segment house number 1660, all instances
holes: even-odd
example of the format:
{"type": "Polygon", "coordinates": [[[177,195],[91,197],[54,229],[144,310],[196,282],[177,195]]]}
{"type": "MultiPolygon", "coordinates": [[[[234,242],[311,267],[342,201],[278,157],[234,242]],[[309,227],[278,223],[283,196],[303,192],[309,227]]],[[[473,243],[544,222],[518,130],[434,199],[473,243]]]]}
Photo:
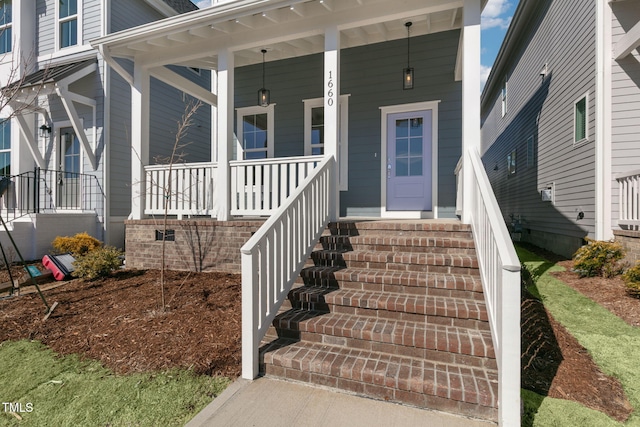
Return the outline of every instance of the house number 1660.
{"type": "Polygon", "coordinates": [[[329,71],[329,78],[327,84],[328,90],[327,94],[328,100],[327,98],[327,103],[329,107],[333,106],[334,102],[334,94],[333,90],[334,84],[332,78],[332,71],[329,71]]]}

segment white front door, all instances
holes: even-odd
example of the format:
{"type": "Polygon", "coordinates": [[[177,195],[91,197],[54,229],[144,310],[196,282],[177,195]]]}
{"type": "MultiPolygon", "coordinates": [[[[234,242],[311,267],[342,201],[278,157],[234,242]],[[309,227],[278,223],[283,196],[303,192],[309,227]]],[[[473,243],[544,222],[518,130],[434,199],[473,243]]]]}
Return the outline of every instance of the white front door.
{"type": "Polygon", "coordinates": [[[386,211],[432,211],[432,110],[395,113],[387,115],[386,211]]]}

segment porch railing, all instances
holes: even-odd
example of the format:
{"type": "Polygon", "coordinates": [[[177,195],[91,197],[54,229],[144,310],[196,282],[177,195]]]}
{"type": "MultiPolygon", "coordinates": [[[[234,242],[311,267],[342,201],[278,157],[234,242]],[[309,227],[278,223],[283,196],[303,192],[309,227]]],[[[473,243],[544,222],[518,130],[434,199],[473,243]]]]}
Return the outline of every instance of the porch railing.
{"type": "Polygon", "coordinates": [[[51,170],[36,168],[35,170],[12,176],[4,177],[1,182],[0,212],[4,220],[8,222],[33,213],[51,213],[77,211],[82,212],[95,212],[101,222],[104,217],[104,206],[105,194],[97,177],[93,175],[51,170]]]}
{"type": "Polygon", "coordinates": [[[213,205],[215,198],[214,183],[217,167],[216,163],[183,163],[171,165],[171,172],[169,164],[145,166],[146,183],[145,214],[152,215],[164,215],[166,206],[168,215],[177,215],[180,220],[183,215],[210,215],[213,211],[213,205]]]}
{"type": "Polygon", "coordinates": [[[463,167],[459,169],[459,182],[463,181],[463,172],[472,174],[471,202],[472,206],[462,206],[462,209],[470,209],[472,226],[492,335],[499,372],[498,378],[499,388],[499,426],[520,426],[520,420],[520,264],[496,199],[477,150],[471,149],[466,154],[468,158],[463,167]]]}
{"type": "Polygon", "coordinates": [[[292,157],[268,159],[235,161],[230,161],[231,175],[231,215],[252,215],[263,216],[273,214],[284,201],[322,160],[324,156],[303,156],[301,157],[292,157]]]}
{"type": "Polygon", "coordinates": [[[333,156],[326,158],[309,174],[265,223],[246,243],[241,249],[242,277],[242,378],[253,379],[258,375],[259,363],[258,349],[261,341],[322,233],[329,221],[330,209],[330,192],[335,160],[333,156]]]}
{"type": "Polygon", "coordinates": [[[619,186],[619,212],[618,225],[637,230],[640,226],[640,169],[624,173],[616,176],[619,186]]]}

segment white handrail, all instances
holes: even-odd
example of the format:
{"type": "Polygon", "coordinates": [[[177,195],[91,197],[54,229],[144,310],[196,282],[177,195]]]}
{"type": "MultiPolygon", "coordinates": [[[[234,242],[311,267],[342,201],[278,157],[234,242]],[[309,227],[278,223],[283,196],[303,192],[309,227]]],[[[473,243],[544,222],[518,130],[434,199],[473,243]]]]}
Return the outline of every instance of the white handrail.
{"type": "Polygon", "coordinates": [[[634,229],[640,228],[640,170],[633,170],[616,176],[619,186],[619,213],[618,224],[634,229]]]}
{"type": "Polygon", "coordinates": [[[245,244],[241,249],[242,277],[242,378],[253,379],[259,374],[259,345],[266,332],[330,219],[330,195],[335,159],[331,156],[325,158],[300,184],[277,210],[245,244]]]}
{"type": "Polygon", "coordinates": [[[171,165],[171,173],[169,173],[169,164],[145,166],[146,185],[145,204],[145,215],[161,215],[165,213],[165,205],[168,204],[167,215],[177,215],[180,220],[184,214],[191,215],[208,215],[212,212],[213,204],[216,199],[213,181],[216,173],[217,163],[180,163],[171,165]]]}
{"type": "Polygon", "coordinates": [[[467,158],[463,168],[466,173],[471,173],[473,178],[472,197],[472,207],[463,206],[463,209],[471,209],[471,221],[487,308],[498,367],[498,396],[499,426],[520,426],[520,336],[520,263],[490,183],[477,150],[471,148],[466,154],[467,158]]]}
{"type": "Polygon", "coordinates": [[[231,177],[231,215],[242,216],[250,215],[267,216],[273,214],[284,201],[295,189],[323,159],[323,156],[300,156],[294,157],[234,161],[230,161],[231,177]]]}

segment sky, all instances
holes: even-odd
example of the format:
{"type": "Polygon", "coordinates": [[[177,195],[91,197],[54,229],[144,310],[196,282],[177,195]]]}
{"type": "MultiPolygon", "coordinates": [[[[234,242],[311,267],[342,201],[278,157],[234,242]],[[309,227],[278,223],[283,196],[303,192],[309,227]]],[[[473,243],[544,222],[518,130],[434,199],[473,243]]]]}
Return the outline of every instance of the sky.
{"type": "MultiPolygon", "coordinates": [[[[482,46],[481,59],[481,83],[483,87],[486,80],[490,72],[500,47],[503,39],[519,0],[489,0],[482,15],[481,28],[482,28],[481,41],[482,46]]],[[[211,0],[194,0],[194,3],[200,8],[204,8],[211,5],[211,0]]]]}

